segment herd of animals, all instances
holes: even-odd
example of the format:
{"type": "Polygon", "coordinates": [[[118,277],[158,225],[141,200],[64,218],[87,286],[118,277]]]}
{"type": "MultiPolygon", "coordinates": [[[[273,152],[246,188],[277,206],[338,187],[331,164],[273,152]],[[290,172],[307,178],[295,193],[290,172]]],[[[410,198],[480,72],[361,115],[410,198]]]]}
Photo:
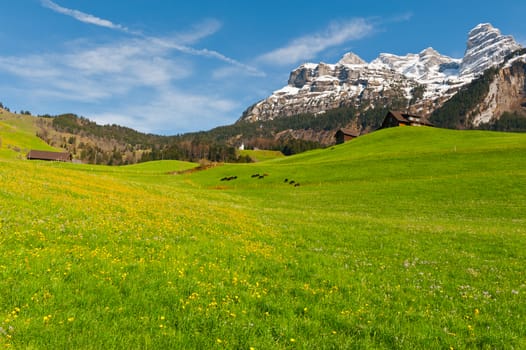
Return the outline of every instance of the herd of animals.
{"type": "MultiPolygon", "coordinates": [[[[300,185],[300,183],[290,179],[286,178],[284,179],[284,183],[287,183],[295,187],[299,187],[300,185]]],[[[265,173],[261,174],[258,173],[251,175],[251,178],[258,179],[263,179],[269,175],[265,173]]],[[[229,181],[236,180],[238,177],[234,175],[235,176],[230,176],[221,178],[220,181],[229,181]]]]}

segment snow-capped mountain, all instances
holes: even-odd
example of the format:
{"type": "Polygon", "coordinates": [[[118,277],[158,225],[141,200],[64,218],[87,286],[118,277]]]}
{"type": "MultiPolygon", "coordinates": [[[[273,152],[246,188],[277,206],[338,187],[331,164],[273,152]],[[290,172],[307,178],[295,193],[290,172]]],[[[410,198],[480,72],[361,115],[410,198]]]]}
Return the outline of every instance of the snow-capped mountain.
{"type": "Polygon", "coordinates": [[[480,24],[470,31],[465,54],[460,66],[460,75],[467,77],[472,75],[476,76],[487,69],[502,62],[505,57],[510,53],[521,48],[521,45],[515,42],[512,36],[503,36],[499,30],[486,23],[487,24],[480,24]]]}
{"type": "Polygon", "coordinates": [[[240,120],[261,121],[304,113],[322,113],[330,109],[348,105],[360,106],[365,108],[374,102],[387,103],[394,99],[404,99],[411,102],[409,108],[412,112],[427,115],[454,95],[460,88],[479,76],[487,69],[503,62],[505,57],[521,47],[511,36],[502,36],[500,31],[489,24],[480,24],[469,32],[464,58],[458,59],[442,55],[430,47],[417,54],[408,54],[404,56],[382,53],[369,64],[353,53],[347,53],[336,64],[310,63],[303,64],[291,72],[286,86],[276,91],[272,95],[248,108],[243,114],[240,120]]]}

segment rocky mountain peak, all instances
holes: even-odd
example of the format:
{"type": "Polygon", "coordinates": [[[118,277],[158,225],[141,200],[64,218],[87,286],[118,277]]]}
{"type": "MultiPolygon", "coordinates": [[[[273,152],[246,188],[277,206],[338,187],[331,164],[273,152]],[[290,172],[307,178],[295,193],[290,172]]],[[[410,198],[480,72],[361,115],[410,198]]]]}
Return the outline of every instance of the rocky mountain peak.
{"type": "Polygon", "coordinates": [[[430,62],[433,64],[439,64],[448,62],[452,60],[450,57],[442,55],[437,51],[431,47],[428,47],[420,52],[418,55],[419,60],[422,62],[430,62]]]}
{"type": "Polygon", "coordinates": [[[469,32],[465,54],[460,67],[460,75],[472,75],[477,76],[489,68],[501,62],[510,53],[521,48],[511,35],[502,35],[499,29],[495,28],[489,23],[484,23],[478,25],[469,32]]]}
{"type": "Polygon", "coordinates": [[[347,53],[346,53],[338,63],[338,64],[355,65],[364,65],[368,63],[362,59],[357,55],[351,52],[347,53]]]}
{"type": "Polygon", "coordinates": [[[419,55],[420,57],[433,56],[440,56],[439,52],[438,52],[434,49],[432,47],[428,47],[420,52],[419,55]]]}
{"type": "Polygon", "coordinates": [[[482,23],[473,28],[468,34],[467,49],[468,50],[476,46],[480,45],[481,42],[485,42],[489,40],[493,40],[501,36],[501,33],[499,29],[495,28],[489,23],[482,23]]]}

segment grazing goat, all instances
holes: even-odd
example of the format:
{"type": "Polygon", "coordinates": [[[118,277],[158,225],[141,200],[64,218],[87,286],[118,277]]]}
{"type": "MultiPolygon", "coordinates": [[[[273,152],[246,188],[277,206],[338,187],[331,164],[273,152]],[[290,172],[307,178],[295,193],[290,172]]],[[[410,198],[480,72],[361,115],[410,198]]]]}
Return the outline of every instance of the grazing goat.
{"type": "Polygon", "coordinates": [[[237,176],[230,176],[228,177],[224,177],[219,180],[221,181],[229,181],[237,179],[237,176]]]}

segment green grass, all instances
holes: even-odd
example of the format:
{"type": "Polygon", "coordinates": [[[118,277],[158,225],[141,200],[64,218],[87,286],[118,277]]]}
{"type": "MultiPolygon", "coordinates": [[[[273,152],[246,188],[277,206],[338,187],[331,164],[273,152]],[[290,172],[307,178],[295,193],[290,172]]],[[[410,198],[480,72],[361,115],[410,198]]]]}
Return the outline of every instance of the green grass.
{"type": "Polygon", "coordinates": [[[252,158],[255,162],[259,162],[271,160],[276,158],[280,158],[285,156],[279,151],[265,150],[239,150],[239,155],[245,156],[247,155],[252,158]]]}
{"type": "Polygon", "coordinates": [[[506,349],[526,347],[526,215],[526,135],[417,128],[396,128],[377,132],[332,148],[251,164],[230,164],[203,171],[174,175],[168,172],[194,167],[191,163],[164,162],[112,168],[72,164],[36,162],[7,159],[0,160],[0,342],[12,348],[102,348],[355,349],[506,349]],[[285,178],[301,183],[298,188],[284,182],[285,178]],[[219,181],[223,177],[236,175],[237,180],[219,181]],[[261,179],[250,177],[256,173],[269,175],[261,179]]]}
{"type": "Polygon", "coordinates": [[[42,150],[57,151],[57,149],[50,146],[36,136],[35,117],[24,115],[19,115],[8,112],[0,108],[0,158],[24,158],[29,150],[34,149],[42,150]]]}

